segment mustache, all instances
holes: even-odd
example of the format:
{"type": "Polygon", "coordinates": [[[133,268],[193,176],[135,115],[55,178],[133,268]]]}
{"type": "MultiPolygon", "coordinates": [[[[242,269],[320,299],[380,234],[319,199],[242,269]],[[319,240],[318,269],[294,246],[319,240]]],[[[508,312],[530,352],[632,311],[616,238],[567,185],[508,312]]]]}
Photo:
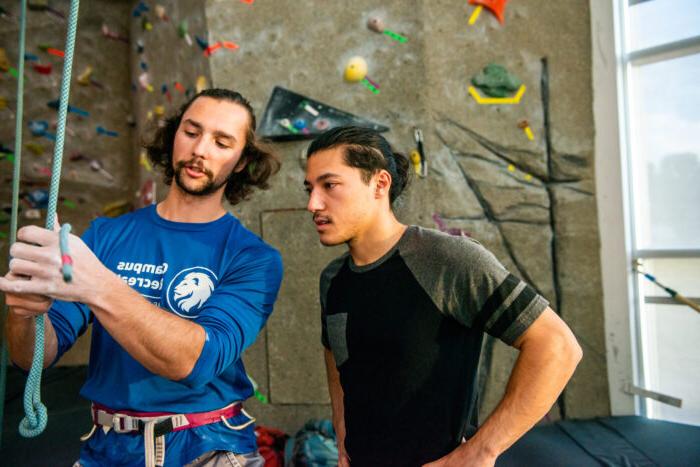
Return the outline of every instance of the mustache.
{"type": "Polygon", "coordinates": [[[314,222],[320,219],[321,220],[329,221],[330,222],[331,220],[329,216],[327,216],[319,214],[314,214],[313,216],[313,220],[314,222]]]}
{"type": "Polygon", "coordinates": [[[185,168],[187,166],[195,168],[202,171],[206,175],[210,178],[212,178],[213,174],[210,170],[206,168],[200,163],[196,163],[194,159],[188,161],[180,161],[176,163],[175,171],[178,172],[185,168]]]}

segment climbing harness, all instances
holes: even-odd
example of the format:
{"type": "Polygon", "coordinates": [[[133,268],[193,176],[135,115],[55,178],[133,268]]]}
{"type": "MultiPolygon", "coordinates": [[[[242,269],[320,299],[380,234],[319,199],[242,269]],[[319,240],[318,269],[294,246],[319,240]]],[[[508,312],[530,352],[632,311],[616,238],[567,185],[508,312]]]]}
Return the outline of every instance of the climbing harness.
{"type": "MultiPolygon", "coordinates": [[[[70,89],[70,84],[78,17],[79,0],[71,0],[61,85],[61,91],[58,112],[56,138],[52,166],[46,224],[47,230],[53,230],[55,221],[63,153],[66,121],[70,89]]],[[[35,317],[35,347],[31,367],[25,388],[24,399],[25,418],[20,422],[19,431],[23,437],[33,437],[42,433],[46,426],[48,418],[47,411],[40,399],[40,388],[44,357],[45,320],[43,315],[35,317]]],[[[11,244],[16,241],[18,210],[23,108],[25,39],[27,0],[21,0],[19,52],[16,126],[11,229],[11,244]]],[[[70,281],[72,273],[72,261],[67,249],[70,227],[67,223],[59,231],[63,276],[65,281],[70,281]]],[[[6,341],[3,340],[1,359],[2,375],[0,393],[4,404],[5,380],[7,357],[6,341]]],[[[0,412],[0,427],[2,422],[2,412],[0,412]]]]}
{"type": "Polygon", "coordinates": [[[90,432],[81,437],[81,441],[86,441],[91,438],[98,427],[121,434],[126,433],[138,433],[144,436],[145,463],[146,467],[162,466],[165,460],[165,435],[171,432],[184,430],[214,423],[222,423],[231,430],[242,430],[255,422],[255,418],[249,415],[243,407],[241,402],[236,402],[221,409],[208,412],[183,414],[176,414],[157,412],[116,411],[97,403],[92,404],[91,412],[93,421],[93,426],[90,432]],[[249,420],[239,425],[231,425],[228,420],[242,413],[249,420]]]}

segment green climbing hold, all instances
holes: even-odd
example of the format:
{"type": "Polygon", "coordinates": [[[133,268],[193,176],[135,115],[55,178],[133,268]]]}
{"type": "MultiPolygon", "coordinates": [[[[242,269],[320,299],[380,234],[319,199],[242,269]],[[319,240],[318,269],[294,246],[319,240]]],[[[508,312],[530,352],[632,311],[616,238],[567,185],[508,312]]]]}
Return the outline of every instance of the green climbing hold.
{"type": "Polygon", "coordinates": [[[485,94],[491,97],[498,97],[496,98],[508,97],[517,91],[522,83],[516,76],[509,73],[503,66],[496,64],[489,64],[478,74],[472,78],[472,84],[481,90],[485,94]]]}
{"type": "Polygon", "coordinates": [[[264,404],[268,404],[269,402],[266,396],[256,389],[254,392],[255,397],[262,403],[264,404]]]}

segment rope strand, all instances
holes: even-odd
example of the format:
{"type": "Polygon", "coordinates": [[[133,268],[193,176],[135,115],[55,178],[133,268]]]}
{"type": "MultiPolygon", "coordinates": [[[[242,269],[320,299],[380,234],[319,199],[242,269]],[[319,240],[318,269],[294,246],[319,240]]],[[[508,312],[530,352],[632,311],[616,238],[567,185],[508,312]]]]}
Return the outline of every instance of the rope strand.
{"type": "MultiPolygon", "coordinates": [[[[60,181],[68,103],[69,99],[72,67],[77,27],[79,0],[71,0],[64,60],[58,116],[58,121],[52,168],[47,214],[46,226],[47,230],[53,230],[56,217],[56,211],[60,181]]],[[[46,408],[41,401],[41,377],[44,361],[45,321],[45,315],[36,316],[35,347],[32,363],[25,389],[24,398],[25,417],[21,422],[19,428],[20,434],[25,437],[33,437],[42,433],[46,426],[48,418],[46,408]]],[[[67,238],[67,230],[61,230],[62,244],[67,238]]],[[[23,30],[27,23],[23,23],[23,30]]],[[[20,74],[20,81],[24,78],[20,74]]]]}

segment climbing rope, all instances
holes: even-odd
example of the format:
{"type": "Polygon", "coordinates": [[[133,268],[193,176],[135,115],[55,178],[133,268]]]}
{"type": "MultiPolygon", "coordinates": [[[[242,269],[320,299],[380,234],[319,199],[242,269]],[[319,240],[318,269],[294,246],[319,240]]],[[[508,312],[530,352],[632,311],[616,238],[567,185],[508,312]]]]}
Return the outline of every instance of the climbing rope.
{"type": "MultiPolygon", "coordinates": [[[[70,84],[78,17],[79,0],[71,0],[61,85],[61,90],[58,113],[56,139],[52,164],[52,170],[47,211],[46,229],[53,230],[55,222],[63,154],[66,121],[70,89],[70,84]]],[[[44,431],[48,420],[47,411],[40,398],[40,389],[44,358],[45,323],[44,315],[35,317],[35,345],[32,363],[25,389],[24,398],[25,417],[19,425],[19,433],[25,437],[35,437],[44,431]]],[[[13,190],[13,200],[11,234],[11,244],[16,240],[20,170],[23,105],[23,88],[26,18],[26,0],[22,0],[21,13],[17,109],[13,190]]],[[[62,261],[62,271],[64,280],[71,281],[72,263],[67,247],[70,225],[66,224],[62,227],[59,235],[62,261]]],[[[7,362],[3,355],[3,366],[7,362]]],[[[2,389],[4,397],[4,380],[2,389]]]]}
{"type": "MultiPolygon", "coordinates": [[[[25,62],[25,42],[26,16],[27,4],[26,0],[22,0],[20,10],[19,48],[18,67],[17,104],[15,139],[14,152],[12,194],[12,205],[10,231],[10,246],[16,241],[17,222],[18,216],[20,171],[22,141],[23,101],[22,101],[24,85],[23,79],[25,62]]],[[[2,340],[2,346],[0,352],[0,446],[2,439],[2,430],[4,415],[6,376],[8,358],[7,339],[5,336],[2,340]]],[[[2,325],[4,325],[8,310],[8,306],[4,304],[2,325]]]]}

